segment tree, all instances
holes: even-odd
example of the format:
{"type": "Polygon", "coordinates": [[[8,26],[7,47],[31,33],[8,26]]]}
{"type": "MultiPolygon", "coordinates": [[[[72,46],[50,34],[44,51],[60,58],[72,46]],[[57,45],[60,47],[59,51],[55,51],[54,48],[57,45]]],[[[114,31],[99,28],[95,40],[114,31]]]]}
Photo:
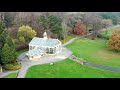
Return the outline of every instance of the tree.
{"type": "Polygon", "coordinates": [[[1,22],[0,20],[0,48],[2,48],[3,44],[4,46],[6,35],[7,35],[7,31],[5,29],[5,25],[2,20],[1,22]]]}
{"type": "Polygon", "coordinates": [[[6,42],[10,47],[10,49],[11,47],[14,52],[16,51],[15,48],[16,48],[14,43],[11,37],[10,36],[9,34],[6,38],[6,42]]]}
{"type": "Polygon", "coordinates": [[[16,12],[4,12],[4,19],[5,25],[7,28],[12,26],[13,24],[14,18],[15,20],[16,12]]]}
{"type": "Polygon", "coordinates": [[[3,65],[5,64],[14,63],[15,61],[14,51],[13,51],[7,43],[5,43],[2,49],[2,56],[1,60],[3,65]]]}
{"type": "Polygon", "coordinates": [[[36,30],[34,30],[30,27],[27,25],[26,26],[24,25],[20,27],[19,26],[18,35],[17,33],[18,37],[22,37],[21,36],[25,38],[25,42],[26,40],[27,42],[32,39],[32,38],[36,36],[37,33],[34,31],[36,30]]]}
{"type": "Polygon", "coordinates": [[[5,27],[5,25],[3,21],[0,21],[0,34],[4,31],[5,27]]]}
{"type": "Polygon", "coordinates": [[[49,30],[50,26],[50,21],[48,16],[40,16],[39,21],[39,22],[42,26],[44,30],[44,31],[49,30]]]}
{"type": "Polygon", "coordinates": [[[39,21],[39,23],[43,26],[43,30],[46,31],[50,31],[54,33],[54,34],[58,34],[58,37],[60,37],[62,30],[62,23],[61,25],[62,21],[59,17],[51,15],[47,15],[45,16],[40,16],[39,21]]]}
{"type": "Polygon", "coordinates": [[[62,25],[61,38],[61,39],[65,39],[66,38],[68,33],[68,29],[64,21],[62,24],[62,25]]]}
{"type": "Polygon", "coordinates": [[[120,21],[119,22],[120,14],[119,12],[101,12],[103,13],[98,13],[98,16],[104,19],[111,19],[113,24],[113,25],[117,25],[120,21]]]}
{"type": "Polygon", "coordinates": [[[20,37],[19,38],[20,43],[25,43],[25,38],[22,36],[20,37]]]}
{"type": "Polygon", "coordinates": [[[109,48],[119,51],[120,51],[120,30],[115,30],[117,31],[114,31],[112,35],[109,39],[107,44],[109,48]]]}
{"type": "Polygon", "coordinates": [[[1,56],[2,49],[5,43],[7,35],[7,31],[5,30],[4,29],[0,35],[0,64],[1,62],[1,58],[2,54],[1,56]]]}
{"type": "Polygon", "coordinates": [[[82,35],[86,34],[86,29],[85,25],[80,22],[79,21],[76,25],[76,27],[74,29],[74,33],[78,35],[82,35]]]}
{"type": "Polygon", "coordinates": [[[66,19],[66,25],[72,29],[71,33],[72,32],[73,34],[74,30],[74,29],[78,21],[82,21],[84,14],[83,13],[79,13],[75,14],[72,13],[72,14],[66,16],[67,21],[66,19]]]}
{"type": "Polygon", "coordinates": [[[56,16],[52,16],[54,15],[50,16],[49,17],[50,22],[49,20],[49,22],[51,27],[51,31],[54,33],[57,33],[60,37],[60,33],[62,30],[62,23],[61,25],[62,22],[60,18],[56,16]]]}
{"type": "Polygon", "coordinates": [[[112,26],[112,20],[110,19],[103,19],[102,24],[103,24],[103,28],[108,28],[106,27],[112,26]]]}

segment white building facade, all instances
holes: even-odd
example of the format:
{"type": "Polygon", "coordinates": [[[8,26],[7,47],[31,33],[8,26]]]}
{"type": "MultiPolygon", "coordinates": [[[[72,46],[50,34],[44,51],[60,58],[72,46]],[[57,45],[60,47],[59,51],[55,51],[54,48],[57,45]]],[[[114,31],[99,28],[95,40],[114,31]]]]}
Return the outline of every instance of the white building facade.
{"type": "Polygon", "coordinates": [[[46,55],[46,54],[50,55],[54,55],[59,54],[62,50],[62,43],[57,39],[47,38],[47,34],[48,33],[44,32],[43,37],[44,38],[34,37],[29,44],[29,50],[26,54],[30,60],[34,60],[41,59],[39,58],[46,55]]]}

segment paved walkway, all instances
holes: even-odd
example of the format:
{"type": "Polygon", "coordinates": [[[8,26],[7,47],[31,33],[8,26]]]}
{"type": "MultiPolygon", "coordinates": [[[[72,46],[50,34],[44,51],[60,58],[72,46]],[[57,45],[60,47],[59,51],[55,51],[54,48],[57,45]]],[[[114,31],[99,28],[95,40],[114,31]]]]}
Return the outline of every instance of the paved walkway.
{"type": "Polygon", "coordinates": [[[107,66],[96,64],[91,63],[89,62],[85,62],[84,65],[95,67],[100,68],[106,70],[108,70],[116,72],[120,72],[120,69],[119,68],[115,68],[107,66]]]}
{"type": "Polygon", "coordinates": [[[65,46],[71,43],[77,39],[82,38],[86,36],[88,36],[92,34],[93,33],[89,33],[89,34],[81,36],[77,36],[77,34],[75,38],[73,38],[64,44],[62,45],[65,46]]]}
{"type": "Polygon", "coordinates": [[[81,58],[79,58],[73,55],[72,55],[68,58],[72,59],[72,60],[77,62],[83,65],[92,66],[93,67],[100,68],[106,70],[108,70],[116,72],[120,72],[120,68],[116,68],[102,65],[98,64],[94,64],[86,61],[81,58]]]}
{"type": "Polygon", "coordinates": [[[11,73],[14,73],[19,71],[17,70],[15,71],[4,71],[1,73],[0,74],[0,78],[2,78],[7,75],[11,73]]]}
{"type": "Polygon", "coordinates": [[[45,57],[41,57],[40,60],[32,61],[27,59],[27,57],[24,57],[24,53],[21,55],[21,61],[20,61],[20,57],[19,57],[19,60],[18,60],[21,64],[22,65],[22,68],[19,70],[17,78],[24,78],[26,74],[26,72],[29,67],[33,66],[33,65],[37,65],[37,64],[46,64],[46,63],[56,62],[61,60],[63,60],[67,58],[72,55],[72,51],[71,51],[63,47],[63,49],[62,52],[59,55],[56,55],[56,56],[45,56],[45,57]],[[24,58],[23,58],[24,57],[24,58]]]}

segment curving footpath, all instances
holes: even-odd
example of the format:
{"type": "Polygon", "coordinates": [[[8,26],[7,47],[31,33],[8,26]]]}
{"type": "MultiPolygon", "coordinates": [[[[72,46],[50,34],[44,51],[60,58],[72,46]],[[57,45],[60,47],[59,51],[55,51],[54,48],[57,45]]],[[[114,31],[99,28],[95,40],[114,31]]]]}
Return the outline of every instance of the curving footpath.
{"type": "Polygon", "coordinates": [[[106,70],[117,72],[119,72],[120,74],[120,68],[118,68],[107,66],[102,65],[98,64],[94,64],[86,61],[86,60],[81,59],[83,58],[79,58],[73,55],[72,54],[69,58],[69,59],[73,59],[72,60],[77,62],[83,65],[94,67],[99,68],[106,70]]]}
{"type": "Polygon", "coordinates": [[[2,78],[7,75],[11,73],[18,73],[18,70],[14,71],[4,71],[0,73],[0,78],[2,78]]]}
{"type": "Polygon", "coordinates": [[[120,68],[117,68],[106,66],[98,64],[94,64],[89,62],[85,62],[84,65],[90,66],[103,69],[106,70],[112,71],[115,72],[119,72],[120,74],[120,68]]]}

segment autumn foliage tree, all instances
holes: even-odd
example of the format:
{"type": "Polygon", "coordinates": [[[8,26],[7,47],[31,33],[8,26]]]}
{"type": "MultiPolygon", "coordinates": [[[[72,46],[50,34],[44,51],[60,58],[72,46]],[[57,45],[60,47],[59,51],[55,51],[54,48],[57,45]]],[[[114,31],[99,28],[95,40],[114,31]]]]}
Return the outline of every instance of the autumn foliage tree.
{"type": "Polygon", "coordinates": [[[115,30],[117,31],[114,31],[108,42],[108,47],[110,47],[110,48],[115,50],[120,51],[120,30],[115,30]]]}
{"type": "Polygon", "coordinates": [[[24,38],[26,42],[30,41],[31,39],[37,35],[38,34],[34,31],[36,30],[33,30],[30,26],[26,25],[27,26],[23,25],[20,27],[19,28],[17,35],[19,37],[24,37],[24,38]]]}
{"type": "Polygon", "coordinates": [[[74,33],[78,35],[85,35],[86,33],[86,26],[80,22],[79,21],[76,25],[76,27],[74,29],[74,33]]]}

